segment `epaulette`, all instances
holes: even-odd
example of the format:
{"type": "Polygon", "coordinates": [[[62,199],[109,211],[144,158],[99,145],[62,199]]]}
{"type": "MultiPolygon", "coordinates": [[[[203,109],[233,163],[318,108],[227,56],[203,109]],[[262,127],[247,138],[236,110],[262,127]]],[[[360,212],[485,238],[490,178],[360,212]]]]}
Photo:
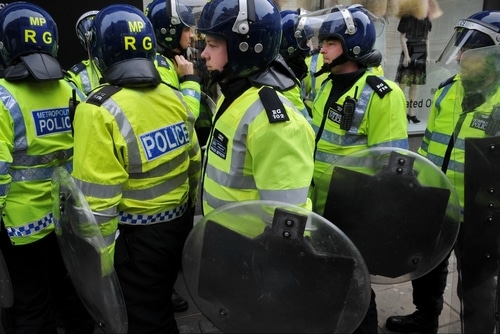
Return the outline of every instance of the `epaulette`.
{"type": "Polygon", "coordinates": [[[81,72],[86,69],[86,65],[81,62],[79,63],[74,65],[67,71],[74,73],[75,75],[80,73],[81,72]]]}
{"type": "Polygon", "coordinates": [[[283,122],[288,121],[289,117],[283,104],[275,90],[269,87],[263,87],[259,92],[259,96],[262,103],[266,111],[266,113],[270,123],[283,122]]]}
{"type": "Polygon", "coordinates": [[[442,88],[450,84],[451,84],[457,80],[456,77],[456,75],[454,75],[448,78],[448,79],[444,81],[439,84],[438,89],[442,88]]]}
{"type": "Polygon", "coordinates": [[[388,93],[392,91],[392,88],[389,86],[387,84],[383,79],[377,76],[373,75],[369,75],[366,79],[367,84],[375,91],[380,98],[382,98],[388,93]]]}
{"type": "Polygon", "coordinates": [[[163,56],[159,54],[157,54],[156,57],[157,66],[160,67],[170,68],[170,66],[166,58],[163,56]]]}
{"type": "Polygon", "coordinates": [[[105,85],[87,98],[86,102],[97,106],[100,106],[108,99],[113,95],[118,92],[121,88],[120,86],[110,85],[105,85]]]}

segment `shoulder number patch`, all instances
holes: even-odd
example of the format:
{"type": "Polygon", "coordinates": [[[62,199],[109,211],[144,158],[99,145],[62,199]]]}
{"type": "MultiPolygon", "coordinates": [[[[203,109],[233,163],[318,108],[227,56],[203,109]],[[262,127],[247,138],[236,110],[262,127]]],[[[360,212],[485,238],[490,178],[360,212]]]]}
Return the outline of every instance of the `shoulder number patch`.
{"type": "Polygon", "coordinates": [[[284,107],[284,106],[275,90],[268,87],[264,87],[259,91],[259,95],[267,114],[270,123],[282,122],[289,121],[289,117],[284,107]]]}

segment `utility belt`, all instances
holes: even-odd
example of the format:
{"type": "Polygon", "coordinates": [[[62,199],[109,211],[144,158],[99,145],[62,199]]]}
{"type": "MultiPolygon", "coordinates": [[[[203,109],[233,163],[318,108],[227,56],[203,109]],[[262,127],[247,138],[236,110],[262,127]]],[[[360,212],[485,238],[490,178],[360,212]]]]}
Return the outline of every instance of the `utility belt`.
{"type": "Polygon", "coordinates": [[[188,204],[187,202],[177,207],[166,211],[151,215],[139,214],[131,214],[124,212],[120,212],[118,217],[120,224],[133,225],[147,225],[160,223],[167,222],[174,220],[184,215],[188,208],[188,204]]]}

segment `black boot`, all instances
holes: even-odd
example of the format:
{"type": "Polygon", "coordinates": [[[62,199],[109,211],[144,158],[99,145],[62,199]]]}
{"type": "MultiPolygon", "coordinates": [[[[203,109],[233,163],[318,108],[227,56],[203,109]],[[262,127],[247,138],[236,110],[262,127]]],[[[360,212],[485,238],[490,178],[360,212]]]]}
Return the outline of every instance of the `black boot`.
{"type": "Polygon", "coordinates": [[[189,307],[189,303],[175,291],[175,288],[172,292],[172,296],[171,297],[172,303],[174,310],[174,312],[182,312],[186,311],[189,307]]]}
{"type": "Polygon", "coordinates": [[[430,334],[436,334],[439,326],[438,316],[427,316],[417,311],[412,314],[404,316],[393,316],[389,317],[386,321],[386,328],[394,332],[405,333],[417,332],[421,333],[430,334]]]}

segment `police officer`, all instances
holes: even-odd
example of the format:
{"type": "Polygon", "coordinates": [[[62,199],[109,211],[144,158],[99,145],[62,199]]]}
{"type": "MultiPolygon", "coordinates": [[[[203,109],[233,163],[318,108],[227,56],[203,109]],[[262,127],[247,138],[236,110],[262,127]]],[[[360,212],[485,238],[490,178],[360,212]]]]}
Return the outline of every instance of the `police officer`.
{"type": "MultiPolygon", "coordinates": [[[[189,48],[194,34],[193,29],[195,25],[195,19],[193,14],[191,8],[177,0],[155,0],[146,7],[145,13],[150,20],[153,26],[157,42],[157,55],[155,61],[157,68],[163,82],[176,88],[183,94],[186,102],[196,117],[195,130],[200,141],[200,145],[204,146],[208,136],[201,134],[207,131],[197,131],[200,128],[209,128],[211,123],[207,112],[199,113],[207,109],[202,108],[200,103],[202,94],[200,84],[201,80],[198,76],[194,74],[194,68],[193,63],[185,58],[187,49],[189,48]],[[199,124],[207,124],[207,126],[200,127],[199,124]]],[[[175,312],[183,312],[187,310],[189,306],[188,301],[178,294],[175,288],[172,293],[172,301],[175,312]]]]}
{"type": "MultiPolygon", "coordinates": [[[[464,154],[463,137],[483,137],[488,135],[483,131],[473,130],[472,120],[484,112],[470,112],[476,110],[481,110],[480,105],[486,104],[484,96],[480,97],[464,99],[465,92],[462,81],[463,73],[458,73],[440,84],[434,96],[424,137],[418,153],[426,157],[444,171],[457,190],[462,209],[464,213],[464,172],[463,168],[465,160],[464,154]],[[454,138],[455,144],[450,146],[450,141],[454,136],[455,127],[461,116],[468,114],[467,118],[463,122],[458,137],[454,138]],[[449,147],[454,149],[447,154],[449,147]]],[[[439,325],[438,320],[443,308],[443,295],[446,284],[448,269],[448,258],[432,271],[424,276],[412,281],[413,293],[413,302],[416,308],[414,313],[402,316],[391,316],[386,321],[386,327],[393,331],[404,333],[418,331],[432,332],[436,333],[439,325]]],[[[467,18],[458,22],[453,35],[438,59],[438,62],[447,65],[460,60],[462,53],[467,50],[496,45],[500,45],[500,11],[483,11],[474,14],[467,18]]],[[[472,333],[480,333],[493,332],[494,316],[487,320],[476,317],[483,311],[492,315],[494,310],[490,308],[492,302],[485,299],[478,305],[470,302],[465,294],[463,298],[464,312],[472,319],[476,318],[478,327],[468,327],[470,321],[466,321],[465,332],[472,333]]],[[[494,104],[500,102],[491,97],[486,96],[486,100],[494,104]]],[[[464,278],[468,275],[459,268],[464,278]]],[[[486,115],[491,114],[491,109],[486,111],[486,115]]],[[[477,272],[481,271],[479,267],[473,269],[477,272]]],[[[454,248],[458,257],[457,249],[458,243],[454,248]]],[[[475,222],[462,222],[469,225],[475,222]]],[[[479,88],[480,84],[476,83],[475,88],[479,88]]],[[[469,272],[469,276],[475,275],[469,272]]]]}
{"type": "Polygon", "coordinates": [[[200,167],[200,149],[193,129],[194,117],[179,92],[162,83],[154,62],[156,55],[156,41],[152,25],[143,12],[132,6],[117,4],[102,8],[94,19],[90,52],[106,83],[76,107],[74,126],[75,147],[73,176],[80,187],[96,217],[110,254],[114,254],[114,264],[124,296],[128,315],[128,328],[130,333],[178,333],[170,295],[180,267],[184,242],[193,224],[192,210],[197,197],[197,184],[200,167]]]}
{"type": "Polygon", "coordinates": [[[293,88],[295,81],[282,73],[283,63],[276,64],[281,36],[280,14],[274,2],[267,0],[249,0],[253,3],[235,0],[214,0],[207,3],[202,10],[197,29],[206,36],[206,46],[201,55],[205,60],[213,82],[219,82],[222,94],[218,102],[211,135],[208,142],[202,182],[203,186],[202,201],[204,215],[228,203],[249,200],[276,200],[296,205],[309,206],[308,191],[313,169],[314,132],[303,115],[278,91],[283,90],[282,81],[293,88]],[[239,20],[239,13],[248,14],[248,19],[239,20]]]}
{"type": "Polygon", "coordinates": [[[319,49],[313,49],[311,54],[306,57],[305,61],[308,68],[306,75],[302,81],[302,93],[304,100],[304,102],[308,109],[312,110],[312,105],[315,98],[323,82],[327,79],[329,74],[328,71],[322,72],[320,74],[320,71],[323,65],[323,55],[319,51],[319,49]],[[319,73],[317,76],[316,73],[319,73]]]}
{"type": "Polygon", "coordinates": [[[54,231],[51,195],[51,178],[54,168],[61,166],[71,170],[71,161],[73,153],[73,143],[68,105],[74,87],[63,79],[63,72],[56,58],[58,46],[58,29],[53,19],[42,7],[26,2],[12,2],[0,11],[0,63],[5,70],[4,78],[0,80],[0,205],[1,221],[0,246],[10,274],[14,297],[13,307],[2,310],[2,325],[7,333],[57,333],[56,314],[60,315],[67,333],[93,333],[94,323],[77,296],[64,267],[54,231]]]}
{"type": "MultiPolygon", "coordinates": [[[[386,146],[408,149],[405,95],[395,83],[374,75],[368,68],[380,64],[381,54],[373,48],[376,36],[374,24],[364,7],[346,7],[342,6],[319,21],[318,39],[321,44],[320,52],[323,56],[324,66],[330,73],[327,81],[323,84],[314,101],[312,110],[313,118],[313,127],[316,133],[316,142],[314,184],[318,184],[324,172],[339,159],[354,152],[372,147],[386,146]]],[[[377,333],[377,312],[375,302],[375,295],[372,289],[372,300],[366,316],[355,333],[377,333]]],[[[315,209],[321,214],[326,198],[314,198],[315,209]]]]}
{"type": "MultiPolygon", "coordinates": [[[[86,94],[89,94],[91,90],[98,86],[101,76],[99,72],[91,61],[90,59],[84,59],[70,68],[67,72],[67,79],[74,83],[78,88],[86,94]]],[[[88,55],[89,49],[90,38],[89,31],[93,20],[98,11],[92,10],[81,15],[77,21],[75,27],[77,38],[88,55]]]]}
{"type": "Polygon", "coordinates": [[[296,29],[299,19],[299,15],[307,13],[304,10],[299,8],[298,10],[284,10],[280,12],[283,32],[280,45],[280,54],[293,72],[297,80],[297,85],[290,89],[283,91],[283,94],[292,101],[299,111],[309,120],[311,115],[304,102],[302,97],[301,82],[307,74],[307,65],[305,62],[305,57],[310,53],[309,40],[312,36],[312,32],[304,32],[299,36],[296,35],[296,29]]]}
{"type": "Polygon", "coordinates": [[[162,81],[180,90],[184,94],[185,98],[196,118],[199,116],[201,87],[200,84],[200,78],[194,74],[194,68],[193,63],[185,58],[186,54],[186,50],[190,47],[192,39],[194,35],[193,29],[195,25],[195,19],[190,7],[187,6],[177,0],[155,0],[147,6],[145,11],[153,26],[157,42],[157,50],[162,55],[157,56],[156,62],[162,81]]]}

